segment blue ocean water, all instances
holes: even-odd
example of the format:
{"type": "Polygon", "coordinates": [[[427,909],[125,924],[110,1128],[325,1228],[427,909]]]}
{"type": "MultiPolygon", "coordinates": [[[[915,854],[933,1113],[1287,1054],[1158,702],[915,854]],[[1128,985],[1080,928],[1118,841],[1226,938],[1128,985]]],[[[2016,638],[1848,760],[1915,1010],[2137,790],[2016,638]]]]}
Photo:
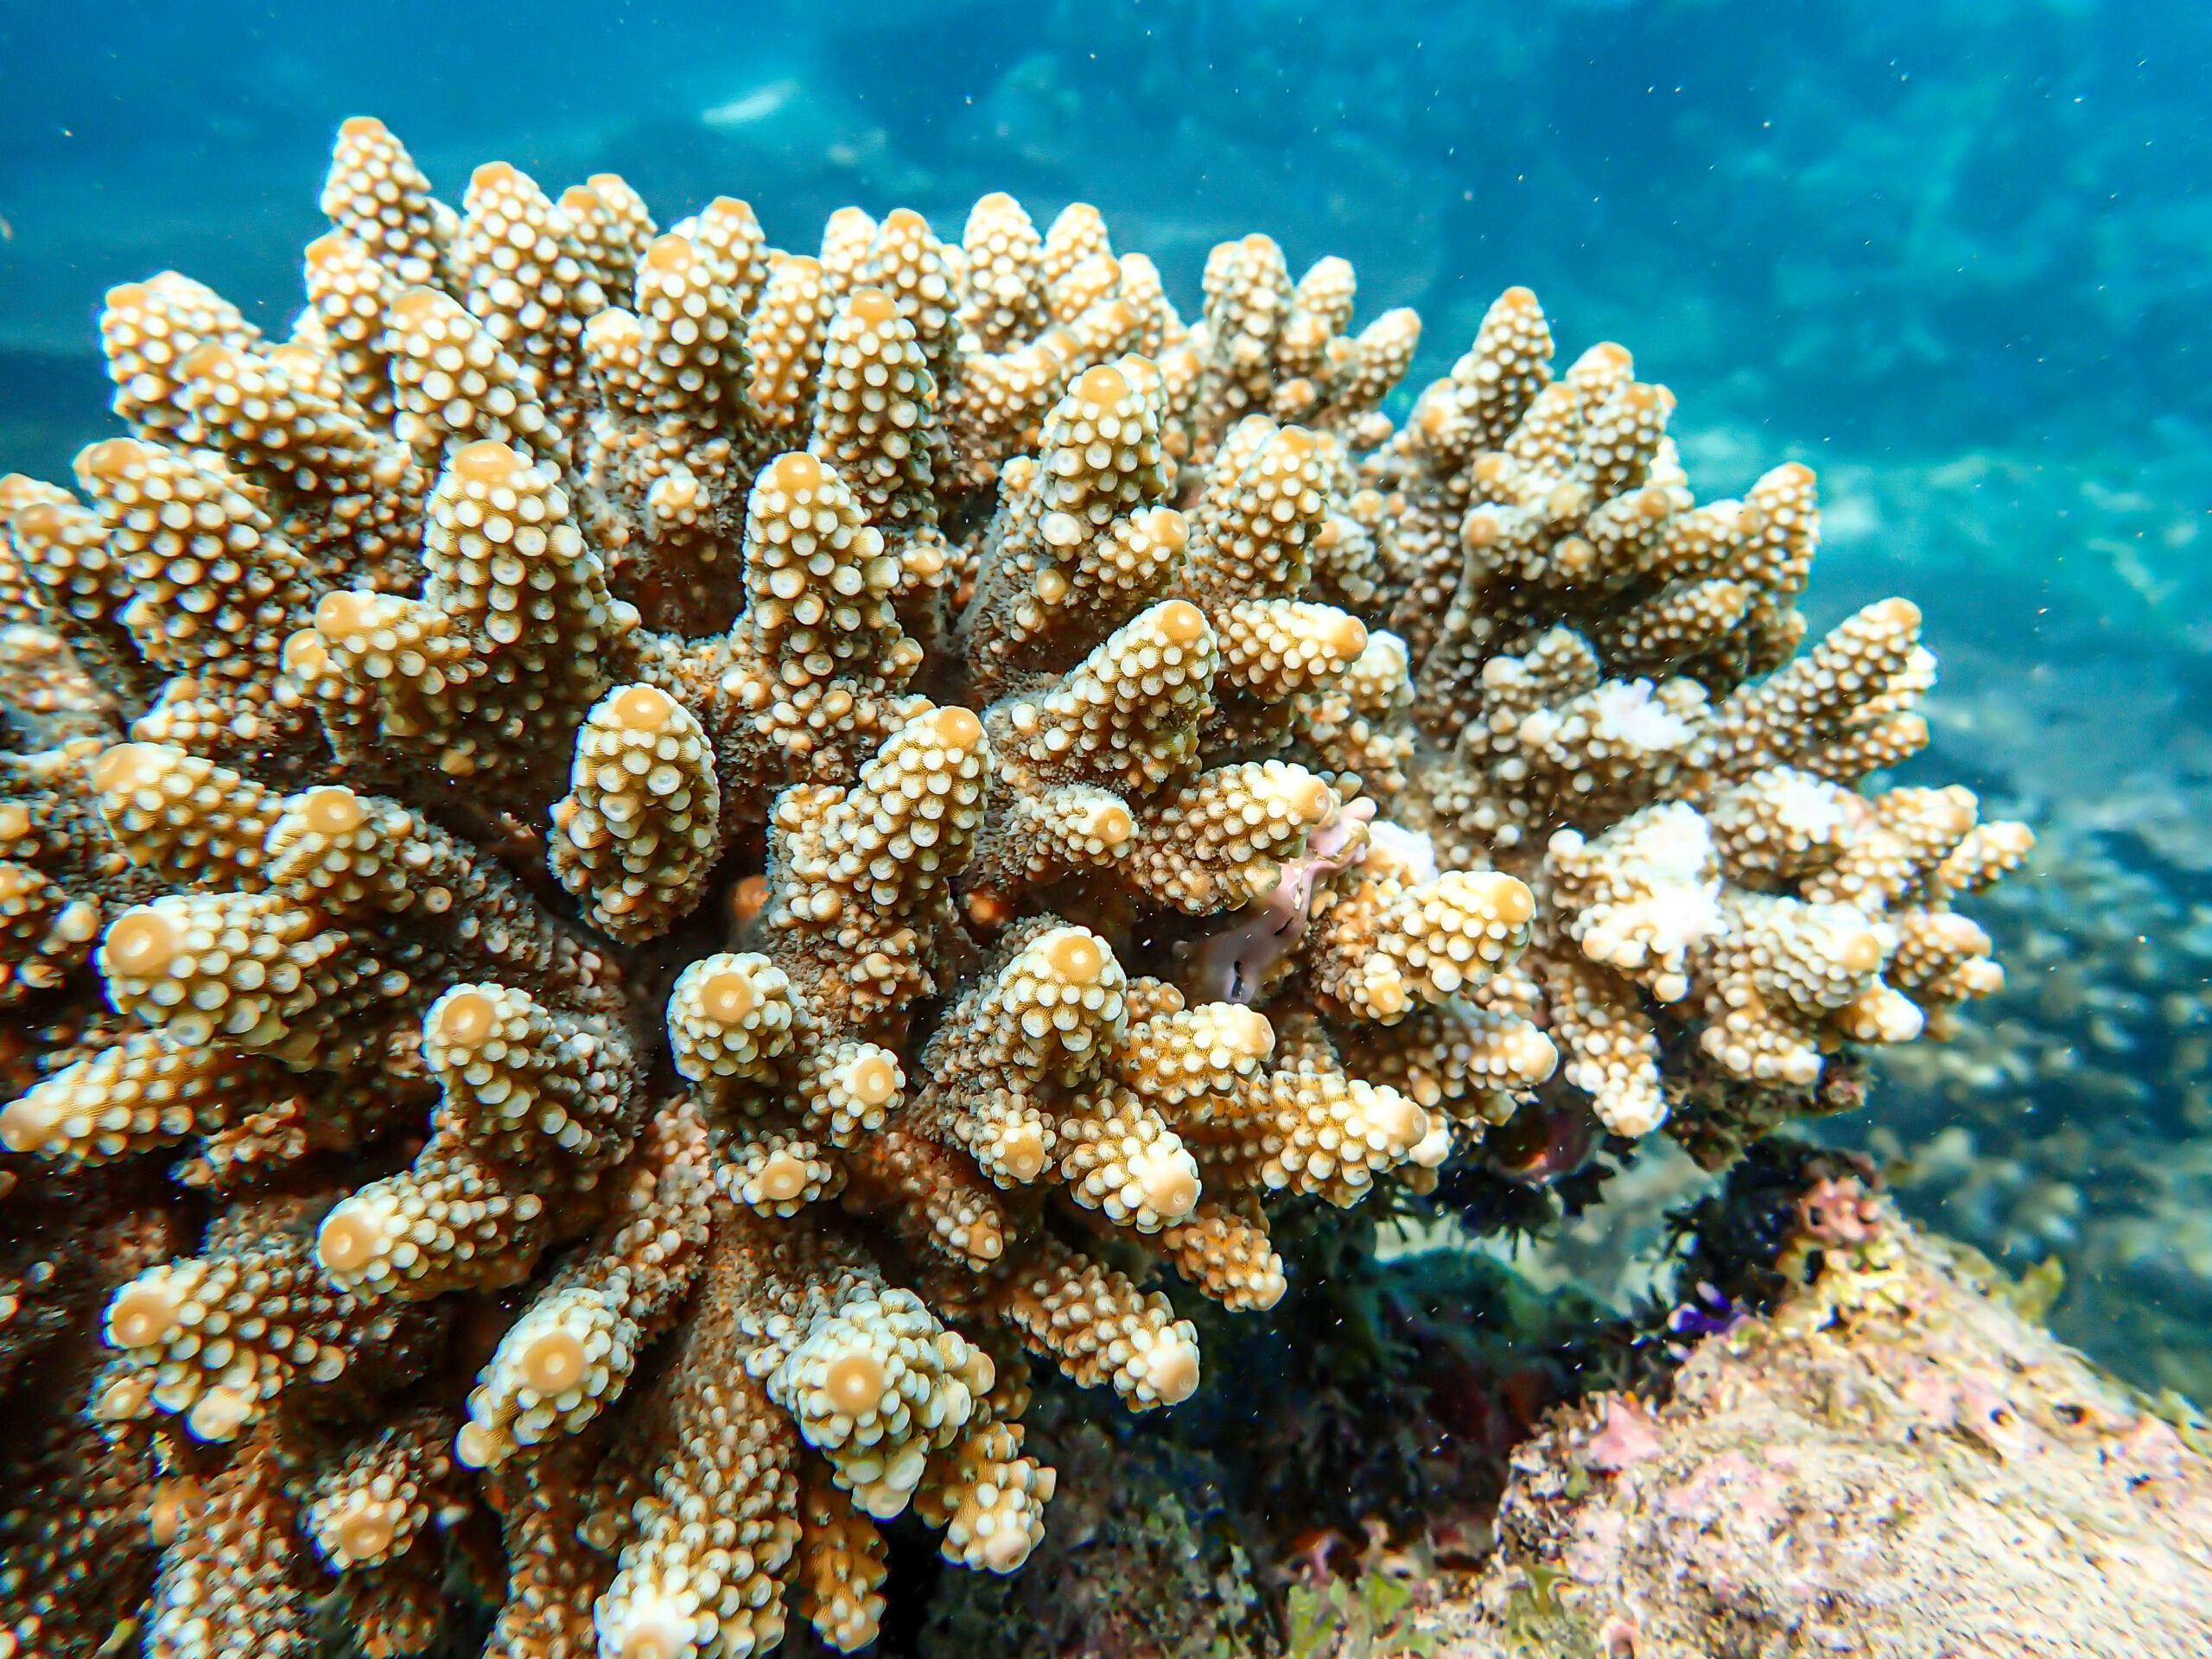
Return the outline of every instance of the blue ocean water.
{"type": "Polygon", "coordinates": [[[1869,1111],[1832,1132],[1893,1156],[1908,1200],[2015,1267],[2056,1255],[2075,1276],[2057,1327],[2139,1380],[2212,1396],[2212,371],[2205,323],[2212,210],[2212,11],[2174,0],[1863,0],[1788,10],[1746,0],[1326,7],[1270,0],[855,0],[814,5],[324,6],[185,0],[100,9],[0,6],[0,464],[60,478],[78,445],[109,429],[92,318],[107,284],[174,265],[276,328],[297,304],[298,249],[321,228],[314,194],[339,119],[379,115],[453,199],[478,161],[503,157],[554,187],[603,169],[625,174],[667,221],[718,192],[747,197],[774,238],[807,239],[833,207],[913,206],[948,229],[986,189],[1013,191],[1041,222],[1071,199],[1096,202],[1122,245],[1152,252],[1187,315],[1209,246],[1256,228],[1281,240],[1294,270],[1332,252],[1358,267],[1362,315],[1413,303],[1427,321],[1414,384],[1446,367],[1505,283],[1536,288],[1568,349],[1618,338],[1681,399],[1675,429],[1700,495],[1726,493],[1782,459],[1808,459],[1823,474],[1827,536],[1811,601],[1816,626],[1880,593],[1913,594],[1947,670],[1934,748],[1910,775],[1965,780],[2043,833],[2041,862],[1987,911],[2013,983],[1944,1053],[1897,1061],[1869,1111]]]}

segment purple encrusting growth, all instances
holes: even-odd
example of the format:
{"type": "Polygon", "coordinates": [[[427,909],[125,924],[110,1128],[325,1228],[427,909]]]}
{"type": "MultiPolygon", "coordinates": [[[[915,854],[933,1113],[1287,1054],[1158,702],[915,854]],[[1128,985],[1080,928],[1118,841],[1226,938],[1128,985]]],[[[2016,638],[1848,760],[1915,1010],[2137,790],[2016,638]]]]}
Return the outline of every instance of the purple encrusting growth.
{"type": "Polygon", "coordinates": [[[1690,1299],[1670,1310],[1665,1325],[1671,1336],[1681,1340],[1670,1341],[1668,1347],[1679,1357],[1686,1357],[1688,1347],[1707,1337],[1721,1334],[1733,1328],[1745,1315],[1745,1312],[1710,1282],[1699,1281],[1690,1299]]]}
{"type": "Polygon", "coordinates": [[[1249,1005],[1275,964],[1295,950],[1306,925],[1318,882],[1363,861],[1368,847],[1366,826],[1375,815],[1375,803],[1363,798],[1347,804],[1330,822],[1310,832],[1306,854],[1287,863],[1273,894],[1224,918],[1230,925],[1195,947],[1196,994],[1203,999],[1249,1005]]]}

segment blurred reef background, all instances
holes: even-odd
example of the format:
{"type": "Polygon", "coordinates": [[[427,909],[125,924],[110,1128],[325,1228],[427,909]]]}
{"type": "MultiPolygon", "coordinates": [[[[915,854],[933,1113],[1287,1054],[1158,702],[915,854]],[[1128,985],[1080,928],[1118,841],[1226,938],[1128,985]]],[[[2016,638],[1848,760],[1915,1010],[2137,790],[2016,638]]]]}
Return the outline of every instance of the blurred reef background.
{"type": "MultiPolygon", "coordinates": [[[[0,60],[18,67],[0,104],[0,456],[47,476],[111,426],[92,318],[108,283],[173,265],[276,327],[297,301],[299,245],[318,228],[312,191],[338,118],[379,113],[448,195],[490,155],[552,180],[619,170],[663,211],[740,191],[776,235],[847,204],[910,205],[949,225],[984,190],[1012,191],[1041,223],[1068,200],[1090,200],[1187,302],[1212,244],[1263,226],[1299,268],[1333,252],[1357,264],[1363,312],[1414,304],[1429,325],[1408,386],[1443,372],[1502,285],[1529,283],[1580,340],[1617,336],[1681,397],[1675,430],[1700,496],[1738,491],[1781,461],[1809,461],[1822,478],[1825,544],[1808,607],[1815,632],[1884,593],[1915,594],[1945,677],[1929,703],[1936,743],[1898,781],[1960,779],[2042,837],[2032,870],[1980,904],[2012,979],[2003,995],[1961,1014],[1958,1037],[1886,1060],[1866,1109],[1823,1125],[1832,1140],[1883,1159],[1905,1211],[2021,1273],[2055,1259],[2067,1277],[2051,1328],[2138,1386],[2212,1396],[2212,476],[2205,250],[2212,245],[2212,11],[2169,0],[1863,0],[1788,11],[1745,0],[1323,7],[1267,0],[846,0],[804,7],[645,3],[462,11],[411,0],[363,8],[180,3],[0,10],[0,60]]],[[[1621,1184],[1650,1214],[1688,1195],[1691,1178],[1639,1168],[1621,1184]]],[[[1568,1230],[1552,1256],[1624,1297],[1615,1268],[1568,1230]]]]}

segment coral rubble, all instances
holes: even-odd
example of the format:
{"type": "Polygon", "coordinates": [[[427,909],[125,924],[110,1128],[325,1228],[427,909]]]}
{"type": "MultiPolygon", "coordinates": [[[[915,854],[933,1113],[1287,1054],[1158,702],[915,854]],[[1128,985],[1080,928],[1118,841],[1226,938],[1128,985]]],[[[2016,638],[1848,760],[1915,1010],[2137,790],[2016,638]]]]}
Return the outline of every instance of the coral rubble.
{"type": "Polygon", "coordinates": [[[774,249],[747,203],[721,197],[665,232],[612,175],[560,194],[493,163],[448,207],[385,127],[341,129],[299,317],[282,340],[175,272],[111,289],[100,327],[128,435],[85,450],[73,493],[14,475],[1,482],[10,753],[0,757],[1,993],[17,1008],[0,1198],[13,1211],[0,1375],[47,1426],[10,1453],[10,1489],[62,1495],[1,1516],[0,1620],[16,1650],[88,1655],[130,1618],[160,1659],[308,1650],[311,1609],[334,1593],[367,1653],[424,1651],[452,1583],[498,1608],[487,1654],[668,1659],[772,1647],[794,1607],[844,1649],[879,1630],[889,1519],[912,1511],[960,1566],[1009,1572],[1039,1541],[1057,1475],[1023,1448],[1029,1357],[1145,1409],[1187,1398],[1199,1380],[1196,1330],[1153,1284],[1165,1268],[1230,1309],[1268,1307],[1285,1288],[1264,1203],[1415,1186],[1535,1095],[1586,1100],[1615,1136],[1669,1128],[1713,1160],[1789,1114],[1840,1104],[1858,1047],[1906,1040],[2000,978],[1981,931],[1949,906],[2019,861],[2029,838],[1957,790],[1853,788],[1925,741],[1913,703],[1934,675],[1908,602],[1874,604],[1797,656],[1817,517],[1810,473],[1783,467],[1739,502],[1695,504],[1664,430],[1673,399],[1607,345],[1554,376],[1548,324],[1526,289],[1500,298],[1468,354],[1395,426],[1380,407],[1411,361],[1418,321],[1392,311],[1353,334],[1351,268],[1326,259],[1295,283],[1265,236],[1217,248],[1194,323],[1079,205],[1041,232],[1010,197],[984,197],[953,242],[911,212],[836,214],[816,254],[774,249]]]}

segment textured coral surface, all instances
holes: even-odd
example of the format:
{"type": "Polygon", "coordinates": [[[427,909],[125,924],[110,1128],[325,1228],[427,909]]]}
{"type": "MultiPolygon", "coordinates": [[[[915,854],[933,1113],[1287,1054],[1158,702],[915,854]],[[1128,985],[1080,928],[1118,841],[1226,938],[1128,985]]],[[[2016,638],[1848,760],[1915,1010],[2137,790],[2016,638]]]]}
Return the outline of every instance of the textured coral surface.
{"type": "Polygon", "coordinates": [[[0,1381],[37,1426],[9,1448],[0,1639],[22,1652],[92,1654],[124,1622],[160,1659],[308,1652],[316,1605],[334,1605],[370,1654],[424,1652],[472,1600],[497,1607],[488,1654],[666,1659],[769,1648],[795,1615],[848,1650],[879,1630],[889,1520],[912,1511],[959,1566],[1010,1572],[1038,1541],[1058,1478],[1023,1448],[1030,1359],[1145,1410],[1186,1399],[1201,1376],[1195,1329],[1156,1285],[1166,1274],[1232,1309],[1271,1306],[1286,1287],[1264,1204],[1412,1187],[1535,1100],[1631,1137],[1666,1126],[1712,1162],[1789,1115],[1849,1103],[1859,1047],[1909,1040],[2002,980],[1980,929],[1950,906],[2025,855],[2024,828],[1981,822],[1968,791],[1856,787],[1926,741],[1914,703],[1935,673],[1909,602],[1872,604],[1800,653],[1818,512],[1809,471],[1779,467],[1741,500],[1697,504],[1665,433],[1673,398],[1605,344],[1554,374],[1549,323],[1518,288],[1398,426],[1382,411],[1419,339],[1410,311],[1353,327],[1354,273],[1326,258],[1294,282],[1266,236],[1216,248],[1195,322],[1080,203],[1040,230],[1010,197],[985,196],[952,241],[910,211],[836,213],[813,253],[775,249],[747,203],[721,197],[665,231],[613,175],[560,194],[493,162],[448,207],[378,122],[340,130],[299,316],[281,340],[174,271],[111,289],[100,327],[127,435],[84,450],[73,493],[13,474],[0,482],[8,754],[0,757],[0,994],[11,1004],[0,1381]]]}

